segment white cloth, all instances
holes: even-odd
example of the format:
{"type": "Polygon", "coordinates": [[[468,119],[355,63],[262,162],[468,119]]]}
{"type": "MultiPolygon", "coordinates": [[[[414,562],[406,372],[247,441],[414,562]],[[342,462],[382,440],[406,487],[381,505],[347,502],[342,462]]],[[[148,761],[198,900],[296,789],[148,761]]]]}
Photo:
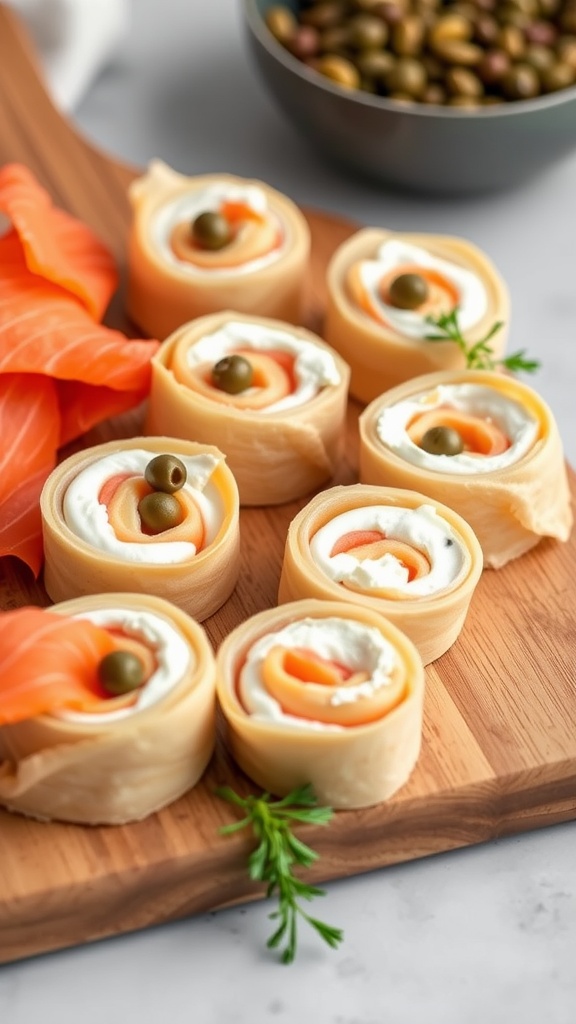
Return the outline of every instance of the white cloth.
{"type": "Polygon", "coordinates": [[[77,104],[96,75],[118,48],[127,33],[129,0],[7,0],[21,15],[37,48],[51,94],[56,103],[64,110],[71,110],[77,104]]]}

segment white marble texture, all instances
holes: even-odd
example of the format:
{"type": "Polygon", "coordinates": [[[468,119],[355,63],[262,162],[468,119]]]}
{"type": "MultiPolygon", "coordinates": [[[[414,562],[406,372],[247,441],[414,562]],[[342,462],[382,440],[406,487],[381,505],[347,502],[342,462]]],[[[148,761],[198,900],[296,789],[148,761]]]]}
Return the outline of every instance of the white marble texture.
{"type": "MultiPolygon", "coordinates": [[[[576,1019],[576,825],[568,824],[330,884],[318,914],[346,931],[345,943],[334,952],[302,930],[299,959],[290,967],[281,966],[264,950],[270,906],[255,904],[0,968],[0,1021],[12,1024],[157,1024],[259,1024],[270,1021],[324,1024],[573,1024],[576,1019]]],[[[337,173],[312,153],[272,105],[249,62],[241,28],[240,0],[133,0],[131,31],[124,49],[95,84],[75,116],[83,131],[108,151],[138,165],[157,155],[187,174],[222,171],[263,178],[301,203],[329,210],[365,224],[466,235],[489,253],[510,284],[513,312],[510,346],[525,347],[544,362],[536,384],[556,413],[570,461],[576,463],[575,409],[576,361],[576,233],[574,229],[576,154],[535,182],[511,193],[449,202],[394,194],[337,173]]]]}

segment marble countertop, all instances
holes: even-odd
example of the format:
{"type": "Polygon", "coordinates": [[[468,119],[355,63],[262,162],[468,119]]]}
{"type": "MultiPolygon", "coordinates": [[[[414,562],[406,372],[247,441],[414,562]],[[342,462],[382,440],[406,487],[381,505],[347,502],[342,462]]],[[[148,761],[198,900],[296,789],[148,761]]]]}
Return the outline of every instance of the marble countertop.
{"type": "MultiPolygon", "coordinates": [[[[0,1020],[15,1024],[102,1024],[151,1024],[160,1020],[176,1024],[254,1024],[300,1020],[331,1024],[572,1024],[576,1019],[576,918],[575,823],[569,823],[329,884],[320,915],[346,932],[341,949],[332,952],[303,929],[297,963],[284,968],[265,949],[271,907],[263,903],[202,915],[170,925],[0,968],[0,1020]]],[[[574,228],[576,154],[532,183],[508,193],[450,201],[393,193],[335,171],[305,144],[272,104],[249,60],[242,29],[240,0],[133,0],[131,32],[125,46],[93,86],[74,117],[84,133],[104,149],[138,166],[157,156],[186,174],[222,171],[264,179],[302,205],[327,210],[368,225],[466,236],[487,252],[509,283],[512,306],[510,348],[525,348],[544,363],[536,385],[556,414],[569,460],[576,465],[574,386],[576,382],[576,232],[574,228]]]]}

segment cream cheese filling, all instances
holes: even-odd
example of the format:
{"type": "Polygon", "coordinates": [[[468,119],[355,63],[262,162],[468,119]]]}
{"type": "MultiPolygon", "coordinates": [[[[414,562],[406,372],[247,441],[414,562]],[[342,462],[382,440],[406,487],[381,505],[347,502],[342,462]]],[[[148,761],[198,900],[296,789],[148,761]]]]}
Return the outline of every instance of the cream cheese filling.
{"type": "Polygon", "coordinates": [[[392,673],[397,664],[397,654],[391,643],[374,627],[335,616],[321,619],[308,618],[291,623],[279,630],[262,636],[249,650],[239,676],[239,696],[246,711],[254,720],[278,724],[295,731],[341,731],[345,727],[302,718],[285,713],[278,701],[267,692],[261,668],[268,654],[275,646],[313,650],[319,656],[346,666],[349,670],[369,672],[369,679],[353,687],[334,688],[330,701],[334,706],[358,701],[373,695],[375,691],[390,684],[392,673]]]}
{"type": "MultiPolygon", "coordinates": [[[[322,388],[340,383],[340,375],[332,354],[314,343],[283,330],[245,321],[229,321],[213,333],[204,336],[190,346],[186,354],[187,362],[191,370],[200,365],[208,363],[214,364],[230,353],[239,349],[258,352],[283,351],[295,357],[294,374],[296,386],[292,393],[260,410],[261,414],[280,412],[306,403],[315,397],[322,388]]],[[[251,389],[246,389],[241,395],[249,395],[251,389]]]]}
{"type": "MultiPolygon", "coordinates": [[[[141,543],[121,541],[117,536],[109,520],[106,506],[98,501],[98,496],[103,485],[113,476],[124,473],[132,473],[143,476],[147,465],[157,453],[141,449],[119,451],[96,460],[77,474],[66,490],[63,501],[63,515],[65,523],[73,533],[92,547],[127,562],[162,564],[173,564],[185,561],[196,554],[195,543],[183,541],[164,541],[141,543]]],[[[214,455],[206,454],[193,456],[178,455],[187,468],[187,480],[184,488],[193,498],[202,516],[205,532],[204,546],[212,542],[219,530],[224,518],[223,502],[216,487],[209,479],[220,462],[214,455]]]]}
{"type": "Polygon", "coordinates": [[[380,245],[375,259],[361,261],[359,268],[360,279],[370,298],[371,303],[381,319],[390,324],[398,333],[413,339],[424,339],[433,329],[419,310],[407,310],[398,308],[386,302],[380,293],[379,286],[382,279],[396,269],[408,265],[438,271],[458,292],[458,320],[461,329],[468,329],[480,321],[488,310],[488,298],[485,286],[477,274],[453,262],[436,256],[421,247],[396,239],[391,239],[380,245]]]}
{"type": "Polygon", "coordinates": [[[337,583],[352,584],[354,588],[366,592],[383,589],[397,591],[402,597],[421,597],[442,592],[456,583],[466,563],[466,549],[461,539],[446,520],[437,513],[433,506],[426,504],[414,509],[382,505],[374,505],[352,509],[335,517],[317,531],[310,542],[310,552],[315,563],[329,579],[337,583]],[[331,552],[339,539],[349,532],[367,530],[380,531],[391,539],[403,541],[426,555],[430,565],[429,573],[409,580],[409,571],[395,555],[388,553],[379,558],[363,558],[343,551],[332,556],[331,552]]]}
{"type": "Polygon", "coordinates": [[[539,423],[521,404],[488,385],[465,383],[450,385],[440,385],[432,391],[419,394],[384,408],[377,419],[376,433],[383,445],[411,464],[430,471],[458,475],[489,473],[513,465],[521,460],[530,450],[538,437],[539,423]],[[493,456],[483,456],[464,451],[456,455],[435,455],[425,451],[412,441],[406,430],[417,415],[445,406],[494,422],[509,439],[510,445],[504,452],[493,456]]]}
{"type": "Polygon", "coordinates": [[[188,190],[162,205],[151,218],[149,228],[151,242],[156,252],[165,262],[192,275],[232,275],[252,273],[276,261],[284,252],[290,241],[289,228],[269,208],[265,192],[256,186],[242,186],[232,185],[224,181],[217,181],[210,186],[188,190]],[[171,238],[174,228],[186,221],[191,223],[202,213],[209,211],[218,211],[221,203],[226,201],[243,203],[262,216],[274,220],[282,234],[282,243],[269,253],[235,267],[203,268],[179,259],[172,249],[171,238]]]}

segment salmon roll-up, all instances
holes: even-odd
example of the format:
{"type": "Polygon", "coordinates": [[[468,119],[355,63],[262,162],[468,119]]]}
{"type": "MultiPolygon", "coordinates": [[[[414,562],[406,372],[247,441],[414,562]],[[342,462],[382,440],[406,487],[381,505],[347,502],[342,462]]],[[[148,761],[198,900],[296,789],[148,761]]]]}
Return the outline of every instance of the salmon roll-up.
{"type": "Polygon", "coordinates": [[[57,467],[49,477],[40,496],[45,558],[44,581],[47,592],[53,601],[124,589],[164,597],[201,622],[210,616],[228,599],[236,584],[239,571],[239,506],[237,485],[221,451],[214,447],[168,437],[144,437],[110,442],[77,452],[57,467]]]}
{"type": "Polygon", "coordinates": [[[473,593],[482,571],[482,551],[470,526],[451,509],[414,491],[356,484],[331,488],[317,495],[299,512],[290,525],[286,542],[278,595],[279,604],[305,598],[350,602],[383,614],[409,637],[417,648],[424,664],[434,661],[447,651],[456,640],[463,627],[473,593]]]}
{"type": "Polygon", "coordinates": [[[390,797],[406,782],[417,761],[421,743],[424,690],[424,670],[418,653],[408,638],[378,612],[354,604],[303,600],[262,612],[241,624],[225,639],[217,653],[217,694],[226,724],[225,740],[239,766],[249,777],[266,790],[281,797],[302,784],[311,784],[318,801],[338,809],[369,807],[390,797]]]}
{"type": "Polygon", "coordinates": [[[189,177],[179,174],[158,159],[150,164],[147,173],[130,184],[129,195],[133,210],[128,257],[128,314],[150,336],[163,340],[179,326],[196,317],[226,309],[282,319],[295,323],[300,321],[303,287],[309,265],[310,233],[306,219],[294,202],[263,182],[222,174],[189,177]]]}
{"type": "Polygon", "coordinates": [[[424,375],[386,393],[367,407],[360,418],[360,479],[366,483],[417,489],[436,501],[443,501],[465,518],[474,530],[482,546],[485,567],[499,568],[533,548],[543,536],[566,542],[572,526],[571,502],[562,446],[556,422],[548,406],[532,388],[501,372],[469,371],[424,375]]]}
{"type": "Polygon", "coordinates": [[[485,336],[497,321],[502,325],[491,341],[491,348],[495,361],[504,353],[509,317],[509,300],[507,287],[493,264],[483,252],[465,239],[429,234],[396,234],[386,230],[367,228],[356,233],[336,250],[327,269],[327,307],[323,337],[351,366],[350,394],[367,404],[388,389],[421,374],[444,369],[459,369],[465,366],[464,355],[451,341],[429,342],[427,336],[436,333],[429,319],[457,312],[459,327],[467,342],[472,343],[485,336]]]}
{"type": "Polygon", "coordinates": [[[327,482],[336,470],[343,446],[349,375],[349,369],[340,356],[309,331],[292,327],[280,321],[225,312],[203,317],[181,327],[164,342],[154,363],[145,430],[152,434],[167,434],[215,444],[223,451],[237,482],[242,505],[276,505],[298,498],[327,482]]]}
{"type": "Polygon", "coordinates": [[[204,629],[179,609],[160,598],[129,593],[118,593],[81,598],[45,609],[30,607],[0,613],[0,806],[41,819],[87,824],[119,824],[142,819],[180,797],[198,782],[210,759],[215,744],[215,659],[204,629]]]}

